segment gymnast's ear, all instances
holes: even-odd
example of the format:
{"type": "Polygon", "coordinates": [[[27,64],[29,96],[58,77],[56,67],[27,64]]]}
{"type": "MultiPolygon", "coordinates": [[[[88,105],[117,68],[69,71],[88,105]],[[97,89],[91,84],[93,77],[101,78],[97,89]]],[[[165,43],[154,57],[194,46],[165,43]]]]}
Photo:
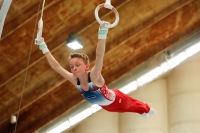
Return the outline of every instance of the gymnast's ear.
{"type": "Polygon", "coordinates": [[[90,64],[86,64],[86,70],[88,71],[90,67],[90,64]]]}

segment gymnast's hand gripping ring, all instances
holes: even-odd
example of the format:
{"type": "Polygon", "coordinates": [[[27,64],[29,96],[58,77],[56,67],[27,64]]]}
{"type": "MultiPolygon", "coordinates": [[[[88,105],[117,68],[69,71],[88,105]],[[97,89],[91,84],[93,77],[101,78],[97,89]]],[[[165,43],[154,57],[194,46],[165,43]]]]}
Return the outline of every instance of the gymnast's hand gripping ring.
{"type": "Polygon", "coordinates": [[[38,41],[41,41],[42,37],[43,27],[43,19],[42,21],[44,7],[45,1],[46,0],[43,0],[42,10],[41,11],[41,15],[40,19],[38,23],[38,29],[37,36],[35,40],[35,44],[38,45],[38,41]]]}
{"type": "Polygon", "coordinates": [[[38,29],[37,36],[35,40],[35,44],[38,44],[38,41],[42,38],[43,24],[43,20],[41,18],[38,23],[38,29]]]}
{"type": "Polygon", "coordinates": [[[98,5],[95,10],[95,17],[98,23],[101,25],[103,24],[103,21],[101,21],[98,15],[98,12],[100,8],[104,7],[110,9],[115,13],[116,19],[114,23],[109,25],[110,26],[105,27],[108,28],[112,28],[116,26],[118,24],[119,20],[119,15],[116,9],[110,4],[110,0],[105,0],[107,1],[103,4],[98,5]]]}

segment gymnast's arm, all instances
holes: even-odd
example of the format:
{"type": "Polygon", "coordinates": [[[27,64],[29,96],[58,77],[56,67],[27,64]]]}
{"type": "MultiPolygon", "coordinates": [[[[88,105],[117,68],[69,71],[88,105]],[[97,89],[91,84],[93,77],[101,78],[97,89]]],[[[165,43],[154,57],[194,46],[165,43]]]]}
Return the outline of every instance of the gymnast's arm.
{"type": "Polygon", "coordinates": [[[72,83],[73,84],[74,84],[75,86],[77,81],[75,76],[71,73],[63,68],[56,60],[52,55],[48,49],[47,46],[44,41],[41,42],[37,45],[39,45],[39,49],[42,50],[43,54],[45,54],[45,58],[46,57],[48,62],[54,71],[55,70],[57,72],[72,83]]]}
{"type": "Polygon", "coordinates": [[[105,82],[103,77],[102,76],[101,72],[103,65],[103,59],[105,50],[106,40],[104,39],[99,39],[97,44],[96,53],[95,65],[94,66],[91,70],[91,79],[93,83],[97,86],[101,87],[104,85],[104,81],[105,82]]]}
{"type": "Polygon", "coordinates": [[[74,75],[62,67],[61,66],[52,55],[50,52],[46,52],[48,53],[45,53],[45,55],[49,63],[52,68],[53,69],[65,78],[69,80],[71,83],[76,84],[77,81],[74,75]]]}
{"type": "Polygon", "coordinates": [[[95,63],[94,67],[91,70],[91,76],[90,74],[92,82],[97,86],[101,87],[103,86],[105,82],[103,77],[101,73],[103,65],[103,59],[105,51],[106,43],[106,38],[108,30],[108,28],[104,28],[104,26],[109,22],[104,22],[104,24],[100,26],[98,38],[98,41],[96,51],[96,56],[95,63]]]}

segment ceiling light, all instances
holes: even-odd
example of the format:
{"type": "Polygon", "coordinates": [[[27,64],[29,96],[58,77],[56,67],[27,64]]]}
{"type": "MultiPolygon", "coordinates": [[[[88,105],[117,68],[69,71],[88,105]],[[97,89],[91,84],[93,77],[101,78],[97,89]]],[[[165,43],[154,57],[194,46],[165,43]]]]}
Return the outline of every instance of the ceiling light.
{"type": "Polygon", "coordinates": [[[182,52],[172,58],[168,61],[169,64],[171,69],[175,67],[180,64],[180,63],[186,59],[187,59],[187,56],[185,52],[182,52]]]}
{"type": "Polygon", "coordinates": [[[195,54],[200,51],[200,42],[197,43],[190,47],[186,49],[186,53],[188,57],[189,57],[195,54]]]}
{"type": "Polygon", "coordinates": [[[160,66],[162,70],[164,73],[168,71],[169,70],[170,70],[169,64],[167,62],[163,62],[160,66]]]}
{"type": "Polygon", "coordinates": [[[91,107],[92,112],[95,113],[98,111],[102,109],[102,107],[96,104],[93,104],[91,107]]]}
{"type": "Polygon", "coordinates": [[[72,42],[67,44],[68,48],[69,46],[70,48],[75,50],[83,48],[83,47],[79,42],[75,41],[72,42]]]}
{"type": "Polygon", "coordinates": [[[126,94],[131,93],[129,92],[133,91],[137,89],[137,82],[135,81],[132,82],[119,89],[121,91],[126,94]]]}
{"type": "Polygon", "coordinates": [[[92,114],[92,112],[91,108],[88,108],[84,110],[78,114],[69,119],[70,123],[70,125],[74,125],[82,120],[86,118],[92,114]]]}
{"type": "Polygon", "coordinates": [[[66,121],[64,122],[55,128],[47,132],[48,133],[59,133],[69,128],[70,126],[69,121],[66,121]]]}
{"type": "Polygon", "coordinates": [[[142,76],[137,79],[137,82],[139,86],[141,86],[147,83],[148,83],[162,74],[162,70],[161,67],[157,67],[155,68],[152,70],[151,70],[142,76]]]}
{"type": "Polygon", "coordinates": [[[17,122],[17,119],[15,115],[11,115],[11,120],[9,121],[13,124],[17,122]]]}
{"type": "Polygon", "coordinates": [[[83,46],[82,41],[73,34],[70,34],[68,39],[67,40],[67,46],[74,50],[77,50],[83,48],[83,46]]]}

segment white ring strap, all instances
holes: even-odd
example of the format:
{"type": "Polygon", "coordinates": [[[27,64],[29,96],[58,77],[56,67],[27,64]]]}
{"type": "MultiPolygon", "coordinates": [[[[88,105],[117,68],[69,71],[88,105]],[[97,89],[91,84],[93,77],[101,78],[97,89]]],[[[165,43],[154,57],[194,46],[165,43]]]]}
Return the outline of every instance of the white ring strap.
{"type": "Polygon", "coordinates": [[[108,28],[112,28],[116,26],[118,24],[119,20],[119,15],[117,11],[109,2],[109,0],[107,0],[105,4],[101,4],[96,7],[95,12],[95,17],[97,21],[100,25],[104,22],[102,21],[101,21],[98,15],[98,12],[100,8],[104,7],[110,9],[115,13],[116,19],[114,23],[109,25],[109,26],[106,27],[108,28]]]}
{"type": "MultiPolygon", "coordinates": [[[[40,19],[38,23],[38,30],[36,40],[39,40],[42,36],[43,28],[43,19],[42,21],[43,16],[43,12],[44,8],[45,0],[43,0],[42,10],[41,11],[41,15],[40,19]]],[[[35,40],[35,44],[37,44],[37,43],[35,40]]]]}

